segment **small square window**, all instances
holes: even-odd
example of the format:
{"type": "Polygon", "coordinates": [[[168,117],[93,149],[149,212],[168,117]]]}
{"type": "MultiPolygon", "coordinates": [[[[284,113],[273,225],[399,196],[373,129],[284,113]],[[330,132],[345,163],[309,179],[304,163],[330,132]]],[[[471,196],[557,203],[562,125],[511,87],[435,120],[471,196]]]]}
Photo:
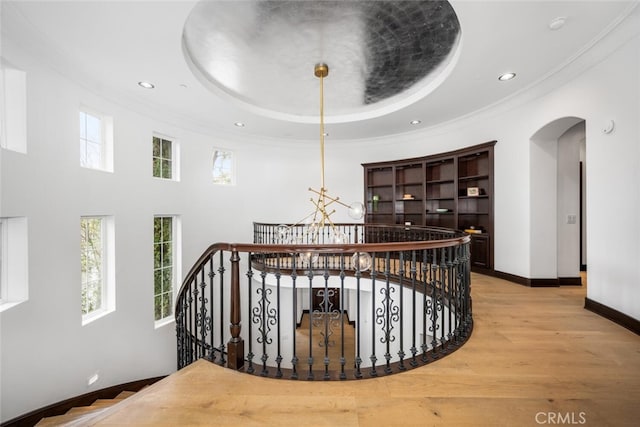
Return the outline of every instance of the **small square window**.
{"type": "Polygon", "coordinates": [[[79,111],[80,158],[80,165],[86,168],[113,172],[113,122],[111,118],[84,111],[79,111]]]}
{"type": "Polygon", "coordinates": [[[214,149],[212,167],[213,182],[217,184],[227,185],[231,185],[235,184],[235,169],[233,152],[221,149],[214,149]]]}
{"type": "Polygon", "coordinates": [[[152,140],[152,160],[153,164],[152,169],[153,176],[158,178],[179,181],[179,172],[178,168],[179,162],[179,151],[178,153],[179,144],[172,139],[169,139],[165,137],[154,136],[152,140]]]}

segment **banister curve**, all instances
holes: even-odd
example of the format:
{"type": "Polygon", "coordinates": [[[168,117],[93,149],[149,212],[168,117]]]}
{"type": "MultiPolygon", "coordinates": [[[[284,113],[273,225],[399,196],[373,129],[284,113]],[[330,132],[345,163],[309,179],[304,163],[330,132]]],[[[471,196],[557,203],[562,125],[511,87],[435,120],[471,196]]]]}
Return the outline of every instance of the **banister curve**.
{"type": "Polygon", "coordinates": [[[175,306],[176,328],[178,339],[178,368],[184,367],[198,358],[206,358],[225,366],[256,374],[255,351],[260,350],[261,375],[298,379],[301,364],[308,364],[307,379],[318,379],[317,367],[324,367],[322,379],[347,379],[347,371],[356,379],[362,378],[363,368],[368,368],[370,376],[394,373],[425,364],[453,351],[469,338],[472,328],[470,285],[470,236],[460,231],[431,227],[366,224],[331,224],[309,239],[309,226],[254,223],[254,243],[217,242],[208,247],[189,270],[178,292],[175,306]],[[355,348],[345,346],[345,326],[341,326],[341,357],[329,355],[338,321],[347,321],[358,329],[355,348]],[[296,343],[305,312],[309,312],[307,349],[303,351],[296,343]],[[368,267],[361,267],[355,259],[365,253],[374,261],[368,267]],[[349,243],[332,243],[335,233],[348,237],[349,243]],[[385,370],[375,370],[379,357],[384,357],[385,370]],[[372,352],[366,359],[360,356],[361,346],[372,352]],[[318,361],[312,356],[314,352],[326,352],[318,361]],[[241,327],[241,313],[251,321],[241,327]],[[344,360],[353,357],[353,370],[344,360]],[[280,284],[286,275],[288,285],[280,284]],[[310,338],[319,331],[321,338],[310,338]],[[320,348],[311,342],[318,339],[320,348]],[[231,314],[230,324],[224,321],[231,314]]]}

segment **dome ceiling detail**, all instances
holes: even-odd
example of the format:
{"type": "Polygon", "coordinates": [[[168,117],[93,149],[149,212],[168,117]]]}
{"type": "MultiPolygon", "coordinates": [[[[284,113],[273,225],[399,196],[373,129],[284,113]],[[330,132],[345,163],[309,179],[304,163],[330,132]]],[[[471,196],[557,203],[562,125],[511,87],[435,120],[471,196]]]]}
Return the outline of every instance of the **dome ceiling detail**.
{"type": "Polygon", "coordinates": [[[336,122],[375,117],[399,109],[424,97],[441,83],[454,65],[461,38],[460,22],[449,1],[286,1],[222,2],[200,1],[194,7],[185,23],[183,34],[183,48],[186,59],[195,75],[212,91],[228,95],[253,110],[268,116],[302,122],[317,122],[318,81],[313,74],[314,65],[321,62],[329,65],[330,70],[324,93],[328,107],[326,120],[336,122]]]}
{"type": "Polygon", "coordinates": [[[290,141],[318,144],[319,86],[313,71],[316,62],[325,61],[331,69],[324,83],[328,141],[370,141],[417,133],[436,126],[447,127],[524,97],[542,95],[580,75],[583,70],[605,59],[611,50],[639,34],[639,0],[510,1],[454,0],[447,2],[417,1],[279,1],[179,0],[112,1],[2,0],[0,4],[0,49],[2,60],[28,72],[39,63],[103,98],[166,124],[228,139],[283,142],[290,141]],[[507,72],[517,72],[517,78],[503,83],[497,77],[507,72]],[[565,26],[553,29],[548,25],[563,16],[565,26]],[[155,89],[140,88],[139,81],[153,82],[155,89]],[[213,65],[213,77],[204,76],[213,65]]]}

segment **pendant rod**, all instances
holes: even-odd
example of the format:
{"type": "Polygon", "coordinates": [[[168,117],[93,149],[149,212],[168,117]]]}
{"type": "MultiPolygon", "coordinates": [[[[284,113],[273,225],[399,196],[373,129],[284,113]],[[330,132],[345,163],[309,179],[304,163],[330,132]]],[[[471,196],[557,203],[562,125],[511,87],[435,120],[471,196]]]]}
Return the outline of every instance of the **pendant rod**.
{"type": "Polygon", "coordinates": [[[315,76],[320,79],[320,149],[321,171],[321,186],[320,190],[322,198],[324,196],[325,188],[325,160],[324,155],[325,147],[324,136],[325,138],[324,121],[324,99],[323,80],[328,74],[329,69],[327,65],[322,63],[320,64],[316,64],[314,71],[315,76]]]}

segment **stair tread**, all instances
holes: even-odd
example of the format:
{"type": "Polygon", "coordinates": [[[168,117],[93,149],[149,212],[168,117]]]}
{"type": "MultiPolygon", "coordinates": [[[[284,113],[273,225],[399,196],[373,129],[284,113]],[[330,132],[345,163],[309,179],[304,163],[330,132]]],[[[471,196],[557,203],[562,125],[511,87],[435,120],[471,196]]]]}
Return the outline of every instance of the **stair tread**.
{"type": "Polygon", "coordinates": [[[104,407],[102,408],[95,408],[91,411],[87,412],[70,413],[71,410],[65,414],[54,416],[44,418],[35,425],[39,427],[60,426],[70,424],[91,417],[100,412],[101,412],[109,407],[104,407]]]}
{"type": "Polygon", "coordinates": [[[109,408],[114,405],[135,394],[135,392],[123,391],[113,399],[98,399],[88,406],[81,406],[72,408],[65,413],[61,415],[43,418],[35,425],[40,427],[68,425],[68,426],[79,425],[81,421],[85,421],[109,408]]]}
{"type": "Polygon", "coordinates": [[[119,400],[125,399],[135,394],[137,392],[131,391],[123,391],[119,393],[114,399],[121,399],[119,400]]]}

